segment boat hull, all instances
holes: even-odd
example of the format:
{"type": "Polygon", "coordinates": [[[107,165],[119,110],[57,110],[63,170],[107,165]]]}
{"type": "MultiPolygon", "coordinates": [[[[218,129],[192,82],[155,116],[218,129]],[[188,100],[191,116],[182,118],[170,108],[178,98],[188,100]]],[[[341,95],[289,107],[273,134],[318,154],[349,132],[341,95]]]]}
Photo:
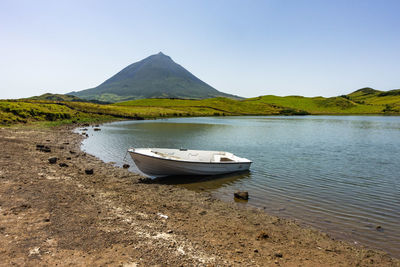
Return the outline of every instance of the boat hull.
{"type": "Polygon", "coordinates": [[[157,177],[179,175],[216,175],[229,173],[248,170],[252,162],[193,162],[174,160],[167,159],[161,158],[157,158],[129,151],[130,154],[135,164],[139,170],[148,175],[157,177]]]}

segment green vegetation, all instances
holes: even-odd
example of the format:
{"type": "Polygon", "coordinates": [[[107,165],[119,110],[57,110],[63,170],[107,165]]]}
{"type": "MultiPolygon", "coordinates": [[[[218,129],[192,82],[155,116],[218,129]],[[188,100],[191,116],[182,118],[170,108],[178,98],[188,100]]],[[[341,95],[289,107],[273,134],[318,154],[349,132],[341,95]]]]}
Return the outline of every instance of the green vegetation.
{"type": "Polygon", "coordinates": [[[54,102],[50,102],[32,101],[28,102],[23,100],[5,101],[1,100],[0,103],[0,125],[9,125],[17,123],[41,122],[52,122],[52,124],[81,122],[104,121],[115,119],[111,116],[107,115],[90,114],[74,110],[63,104],[59,104],[54,102]]]}
{"type": "Polygon", "coordinates": [[[56,101],[82,101],[81,99],[75,96],[71,95],[57,94],[45,93],[45,94],[38,96],[34,96],[26,99],[29,100],[39,100],[56,101]]]}
{"type": "Polygon", "coordinates": [[[71,95],[57,94],[46,93],[44,94],[39,96],[35,96],[20,100],[31,100],[46,101],[65,102],[87,102],[99,104],[109,104],[113,102],[102,101],[100,100],[85,100],[75,96],[71,95]]]}
{"type": "Polygon", "coordinates": [[[387,91],[382,91],[376,90],[369,88],[364,88],[356,91],[348,95],[351,100],[358,103],[369,106],[380,107],[382,112],[387,114],[394,113],[400,113],[400,89],[393,90],[387,91]]]}
{"type": "Polygon", "coordinates": [[[373,114],[382,113],[383,107],[379,106],[372,106],[359,104],[343,97],[334,97],[330,98],[318,97],[308,98],[310,97],[294,96],[289,96],[283,97],[269,95],[244,100],[246,101],[250,101],[266,103],[277,106],[282,107],[286,109],[292,109],[301,110],[306,112],[310,114],[373,114]]]}
{"type": "Polygon", "coordinates": [[[40,122],[48,122],[52,125],[61,123],[96,122],[123,119],[136,119],[191,116],[226,116],[249,115],[278,115],[341,114],[345,115],[356,114],[381,114],[396,115],[400,114],[400,90],[380,91],[369,88],[363,88],[350,94],[332,98],[291,96],[282,97],[269,95],[241,100],[237,100],[222,97],[198,100],[180,99],[142,99],[110,104],[101,104],[85,102],[78,98],[68,96],[47,94],[33,99],[7,100],[0,100],[0,125],[8,125],[17,123],[40,122]]]}
{"type": "Polygon", "coordinates": [[[136,100],[112,104],[113,106],[129,108],[143,108],[149,110],[158,107],[161,112],[161,116],[171,116],[171,114],[176,113],[186,116],[201,116],[224,115],[268,115],[279,114],[280,108],[271,105],[267,103],[258,102],[254,103],[243,100],[235,100],[221,97],[219,98],[215,98],[199,100],[169,99],[146,99],[136,100]]]}

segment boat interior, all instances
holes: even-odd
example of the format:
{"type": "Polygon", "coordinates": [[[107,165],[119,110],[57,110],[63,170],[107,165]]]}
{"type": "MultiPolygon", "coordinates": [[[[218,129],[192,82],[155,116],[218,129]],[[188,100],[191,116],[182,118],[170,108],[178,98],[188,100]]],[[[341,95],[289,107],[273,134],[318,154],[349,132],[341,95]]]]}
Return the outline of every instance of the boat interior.
{"type": "Polygon", "coordinates": [[[218,162],[225,163],[246,162],[250,162],[247,159],[238,157],[233,154],[228,152],[216,151],[193,150],[181,149],[175,149],[153,148],[138,148],[134,149],[130,149],[137,153],[154,157],[162,158],[166,159],[186,161],[197,162],[218,162]]]}

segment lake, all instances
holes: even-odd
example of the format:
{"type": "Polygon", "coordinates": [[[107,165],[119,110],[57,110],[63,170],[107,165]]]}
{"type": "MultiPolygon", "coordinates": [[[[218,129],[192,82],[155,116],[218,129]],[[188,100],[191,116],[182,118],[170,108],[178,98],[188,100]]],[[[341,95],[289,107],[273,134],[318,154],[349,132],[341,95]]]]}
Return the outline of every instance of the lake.
{"type": "MultiPolygon", "coordinates": [[[[384,250],[395,256],[400,254],[400,117],[390,116],[310,116],[298,117],[268,116],[270,117],[227,117],[181,118],[160,120],[116,122],[102,125],[100,131],[94,131],[91,127],[88,132],[89,136],[82,144],[83,150],[98,157],[106,162],[114,162],[120,166],[124,163],[124,157],[129,147],[147,147],[180,148],[227,151],[254,161],[249,172],[203,179],[199,177],[190,177],[184,182],[180,179],[160,179],[161,183],[177,184],[191,190],[206,191],[225,201],[233,201],[233,191],[244,190],[249,192],[250,198],[248,202],[239,204],[258,207],[271,214],[286,218],[294,219],[303,224],[312,226],[329,233],[334,237],[384,250]]],[[[137,172],[133,162],[128,154],[125,161],[132,166],[129,170],[137,172]]]]}

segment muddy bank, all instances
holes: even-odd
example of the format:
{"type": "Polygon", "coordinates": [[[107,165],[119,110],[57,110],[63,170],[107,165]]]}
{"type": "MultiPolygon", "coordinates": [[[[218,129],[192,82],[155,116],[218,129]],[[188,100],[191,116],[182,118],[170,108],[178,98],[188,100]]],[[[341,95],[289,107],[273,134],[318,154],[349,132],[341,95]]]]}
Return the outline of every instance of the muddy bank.
{"type": "Polygon", "coordinates": [[[23,265],[102,265],[139,266],[157,265],[170,266],[265,266],[273,265],[292,266],[356,266],[400,266],[399,260],[392,258],[385,253],[351,246],[347,243],[333,240],[326,234],[299,226],[293,222],[270,216],[256,209],[242,209],[232,204],[224,203],[205,193],[197,193],[170,185],[151,184],[141,183],[139,176],[101,161],[80,151],[80,142],[83,137],[71,132],[72,128],[64,127],[55,129],[34,129],[22,128],[0,129],[0,144],[2,151],[0,157],[0,265],[18,264],[23,265]],[[93,168],[93,175],[86,171],[93,168]]]}

